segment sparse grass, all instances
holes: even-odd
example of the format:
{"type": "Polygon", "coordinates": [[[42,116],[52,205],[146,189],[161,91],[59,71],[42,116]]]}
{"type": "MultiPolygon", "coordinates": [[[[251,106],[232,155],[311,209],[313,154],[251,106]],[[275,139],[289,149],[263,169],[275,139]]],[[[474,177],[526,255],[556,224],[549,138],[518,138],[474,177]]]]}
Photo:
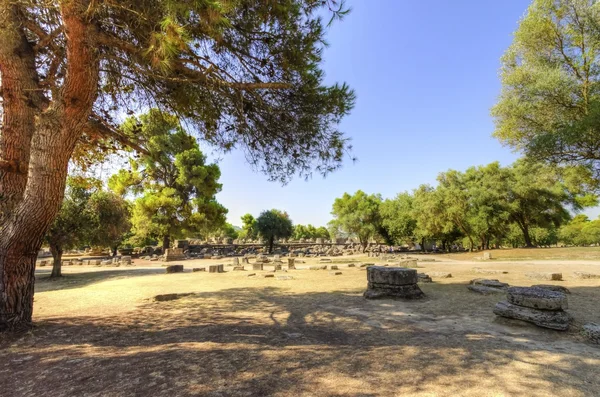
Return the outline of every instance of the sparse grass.
{"type": "MultiPolygon", "coordinates": [[[[343,275],[335,276],[326,271],[297,270],[288,272],[294,279],[263,278],[267,271],[247,271],[218,274],[203,273],[163,274],[160,266],[131,270],[66,267],[67,280],[39,282],[36,297],[35,328],[29,335],[0,339],[0,388],[2,396],[124,396],[128,395],[177,396],[381,396],[396,395],[419,396],[555,396],[594,396],[600,388],[600,349],[584,343],[578,331],[583,323],[598,319],[597,303],[600,298],[600,280],[580,280],[572,278],[572,271],[579,270],[600,273],[600,264],[541,263],[543,264],[439,261],[422,263],[425,272],[450,271],[454,277],[421,285],[427,297],[419,301],[365,301],[361,295],[366,285],[365,268],[338,265],[343,275]],[[569,310],[576,319],[571,331],[562,333],[497,318],[492,313],[493,306],[503,296],[480,296],[465,289],[469,280],[482,276],[471,271],[473,266],[506,270],[508,274],[489,276],[514,285],[532,285],[524,273],[532,271],[562,271],[566,282],[554,282],[571,289],[569,310]],[[155,302],[153,296],[170,293],[190,294],[173,301],[155,302]]],[[[376,258],[354,257],[355,262],[383,264],[376,258]]],[[[186,268],[208,265],[208,261],[187,261],[186,268]]],[[[318,263],[318,259],[305,259],[304,268],[318,263]]]]}
{"type": "Polygon", "coordinates": [[[452,259],[457,260],[480,260],[484,252],[490,252],[493,258],[497,260],[523,261],[532,260],[600,260],[600,247],[557,247],[555,248],[532,248],[528,249],[524,248],[516,249],[499,249],[477,252],[469,252],[428,255],[428,256],[452,259]]]}

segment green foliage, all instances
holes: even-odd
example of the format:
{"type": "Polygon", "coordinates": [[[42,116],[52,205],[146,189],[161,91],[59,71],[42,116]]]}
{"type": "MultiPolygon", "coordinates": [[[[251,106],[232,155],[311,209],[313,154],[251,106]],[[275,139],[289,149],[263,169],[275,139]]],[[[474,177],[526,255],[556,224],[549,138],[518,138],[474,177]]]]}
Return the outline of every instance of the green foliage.
{"type": "Polygon", "coordinates": [[[368,195],[359,189],[353,196],[346,193],[340,198],[335,199],[332,210],[332,214],[334,218],[330,223],[331,226],[344,232],[357,237],[364,249],[367,245],[370,239],[375,237],[380,229],[381,225],[381,218],[379,208],[382,200],[380,195],[368,195]]]}
{"type": "Polygon", "coordinates": [[[299,224],[294,226],[293,234],[293,238],[297,240],[302,239],[314,239],[319,238],[328,239],[330,238],[330,234],[328,229],[322,226],[316,229],[312,224],[304,225],[299,224]]]}
{"type": "Polygon", "coordinates": [[[49,245],[52,252],[55,257],[55,253],[62,255],[63,250],[72,249],[87,242],[94,229],[94,215],[89,206],[89,201],[93,192],[91,184],[81,179],[68,178],[64,198],[59,212],[53,223],[47,232],[45,238],[45,242],[49,245]]]}
{"type": "Polygon", "coordinates": [[[242,223],[242,229],[239,233],[239,238],[252,240],[257,239],[258,233],[256,225],[256,220],[251,214],[247,213],[241,217],[242,223]]]}
{"type": "Polygon", "coordinates": [[[121,170],[110,178],[109,186],[119,194],[133,193],[137,198],[134,203],[132,213],[132,227],[137,240],[152,238],[163,239],[163,245],[168,246],[171,238],[183,238],[199,234],[206,235],[224,226],[227,210],[215,200],[215,195],[222,188],[218,181],[221,172],[216,164],[207,165],[205,156],[201,153],[195,140],[182,129],[177,118],[154,109],[138,118],[129,118],[122,127],[124,133],[141,135],[147,143],[147,153],[138,153],[137,158],[130,160],[130,168],[121,170]]]}
{"type": "Polygon", "coordinates": [[[131,227],[130,216],[130,206],[128,202],[114,193],[106,191],[96,191],[90,197],[88,204],[88,209],[93,215],[92,223],[94,226],[94,231],[89,235],[88,243],[93,246],[110,247],[114,250],[120,246],[131,227]]]}
{"type": "Polygon", "coordinates": [[[239,237],[239,233],[233,225],[229,223],[225,223],[221,229],[220,231],[220,235],[221,237],[225,237],[233,239],[237,239],[239,237]]]}
{"type": "Polygon", "coordinates": [[[586,215],[576,215],[570,222],[559,229],[558,236],[561,242],[568,245],[585,246],[587,245],[600,244],[600,219],[590,221],[586,215]]]}
{"type": "Polygon", "coordinates": [[[382,226],[393,244],[403,244],[414,240],[417,223],[413,213],[413,196],[406,192],[398,194],[394,199],[388,199],[382,202],[380,206],[380,213],[382,226]]]}
{"type": "MultiPolygon", "coordinates": [[[[184,123],[202,139],[226,152],[236,147],[244,151],[251,165],[269,175],[270,179],[286,182],[296,173],[306,178],[316,172],[324,175],[339,168],[344,157],[351,148],[348,140],[339,129],[339,124],[354,106],[355,94],[346,84],[326,84],[321,66],[326,30],[323,16],[329,14],[339,20],[349,11],[337,0],[316,1],[312,0],[269,1],[259,0],[211,1],[187,1],[121,0],[116,2],[92,2],[86,13],[101,39],[96,50],[100,59],[101,81],[95,106],[96,117],[107,125],[124,114],[137,114],[151,108],[179,115],[184,123]]],[[[49,30],[47,35],[54,53],[64,53],[64,33],[50,34],[52,30],[60,31],[59,11],[55,2],[29,2],[32,12],[27,15],[29,23],[49,30]]],[[[144,145],[143,136],[114,134],[116,139],[88,139],[98,152],[115,149],[115,145],[144,145]]],[[[40,75],[45,75],[51,61],[46,50],[39,63],[43,66],[40,75]]],[[[77,160],[95,160],[88,150],[77,150],[77,160]]],[[[59,63],[59,72],[63,73],[63,63],[59,63]]]]}
{"type": "Polygon", "coordinates": [[[68,178],[66,192],[59,213],[45,236],[45,241],[49,246],[55,261],[52,272],[53,277],[61,276],[61,259],[63,251],[86,245],[109,247],[116,250],[124,238],[130,227],[129,218],[129,204],[124,200],[111,192],[102,191],[100,181],[76,176],[68,178]]]}
{"type": "Polygon", "coordinates": [[[600,51],[600,9],[595,1],[585,0],[556,1],[552,0],[534,0],[515,33],[513,43],[502,59],[502,93],[492,112],[496,122],[495,136],[504,142],[524,152],[535,160],[557,162],[569,162],[596,169],[596,178],[600,181],[600,148],[597,143],[600,135],[600,70],[598,62],[600,51]]]}
{"type": "MultiPolygon", "coordinates": [[[[529,161],[519,160],[509,167],[502,167],[496,162],[483,166],[471,167],[464,172],[450,170],[438,175],[438,186],[422,185],[411,194],[402,192],[396,198],[383,201],[376,195],[368,196],[359,190],[353,197],[347,194],[335,201],[333,214],[336,218],[330,224],[335,230],[358,236],[365,246],[368,239],[376,236],[385,240],[387,244],[401,244],[415,242],[440,241],[445,248],[458,241],[470,248],[486,249],[507,243],[513,246],[548,246],[558,243],[558,228],[571,218],[569,210],[576,211],[597,204],[597,197],[589,192],[595,186],[588,169],[579,167],[555,167],[529,161]]],[[[295,229],[297,234],[305,229],[299,226],[295,229]]]]}
{"type": "Polygon", "coordinates": [[[263,211],[256,220],[256,228],[259,235],[264,239],[268,241],[269,247],[269,252],[272,252],[274,240],[281,238],[287,238],[291,236],[293,232],[293,225],[287,213],[274,209],[266,211],[263,211]]]}

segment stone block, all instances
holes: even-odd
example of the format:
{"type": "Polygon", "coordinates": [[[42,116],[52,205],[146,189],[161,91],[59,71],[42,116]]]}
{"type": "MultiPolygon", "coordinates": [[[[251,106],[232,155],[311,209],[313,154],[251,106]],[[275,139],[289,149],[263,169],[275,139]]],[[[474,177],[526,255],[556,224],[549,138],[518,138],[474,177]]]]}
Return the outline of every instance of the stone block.
{"type": "Polygon", "coordinates": [[[470,281],[471,286],[472,285],[478,285],[490,288],[505,289],[509,287],[509,284],[500,282],[499,280],[493,279],[475,279],[470,281]]]}
{"type": "Polygon", "coordinates": [[[419,273],[417,274],[418,282],[421,283],[431,283],[433,282],[431,277],[427,274],[423,273],[419,273]]]}
{"type": "Polygon", "coordinates": [[[528,278],[540,280],[559,281],[563,280],[562,279],[562,273],[557,273],[535,272],[531,272],[525,274],[528,278]]]}
{"type": "Polygon", "coordinates": [[[370,284],[379,284],[395,286],[416,284],[418,280],[417,277],[417,272],[415,269],[395,268],[397,267],[389,268],[378,266],[372,266],[367,268],[367,279],[370,284]]]}
{"type": "Polygon", "coordinates": [[[222,273],[224,272],[224,268],[223,264],[219,264],[217,265],[210,265],[209,268],[209,272],[212,273],[222,273]]]}
{"type": "Polygon", "coordinates": [[[566,295],[560,292],[551,291],[546,289],[529,287],[510,287],[507,291],[507,299],[510,304],[541,310],[551,310],[555,311],[568,309],[568,303],[566,295]]]}
{"type": "Polygon", "coordinates": [[[600,274],[597,274],[585,272],[574,272],[574,277],[578,279],[600,279],[600,274]]]}
{"type": "Polygon", "coordinates": [[[560,292],[566,294],[570,294],[570,292],[568,288],[561,286],[542,284],[537,284],[539,285],[534,285],[531,287],[535,288],[539,288],[546,289],[551,291],[560,292]]]}
{"type": "Polygon", "coordinates": [[[170,274],[173,273],[182,273],[184,270],[184,266],[182,265],[171,265],[166,267],[166,273],[170,274]]]}
{"type": "Polygon", "coordinates": [[[568,329],[572,317],[566,311],[549,311],[541,310],[515,305],[506,301],[502,301],[495,305],[493,313],[499,316],[524,321],[532,323],[540,327],[564,331],[568,329]]]}
{"type": "Polygon", "coordinates": [[[485,274],[508,274],[508,271],[502,270],[483,269],[478,267],[474,267],[472,270],[476,273],[485,274]]]}
{"type": "Polygon", "coordinates": [[[384,287],[372,288],[369,284],[369,288],[364,292],[363,296],[367,299],[394,299],[398,298],[403,299],[419,299],[424,297],[424,293],[420,289],[417,284],[411,284],[409,285],[389,286],[389,288],[384,287]]]}
{"type": "Polygon", "coordinates": [[[254,263],[253,265],[252,263],[253,270],[263,270],[263,264],[261,263],[254,263]]]}
{"type": "Polygon", "coordinates": [[[200,268],[194,268],[193,267],[192,272],[205,272],[206,270],[206,268],[204,267],[200,268]]]}
{"type": "Polygon", "coordinates": [[[483,295],[502,294],[506,293],[506,291],[502,289],[490,287],[488,287],[481,285],[468,285],[467,287],[470,291],[478,293],[483,295]]]}

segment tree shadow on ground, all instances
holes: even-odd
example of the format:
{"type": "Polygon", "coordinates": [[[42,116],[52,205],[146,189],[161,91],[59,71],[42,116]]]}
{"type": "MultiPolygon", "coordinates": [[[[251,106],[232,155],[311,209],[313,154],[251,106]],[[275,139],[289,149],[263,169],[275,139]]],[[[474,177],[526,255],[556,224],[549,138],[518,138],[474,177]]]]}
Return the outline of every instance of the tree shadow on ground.
{"type": "MultiPolygon", "coordinates": [[[[430,394],[445,395],[592,395],[600,386],[597,374],[600,352],[553,351],[538,341],[513,343],[491,334],[459,327],[426,328],[423,318],[411,319],[411,310],[427,306],[428,302],[366,301],[358,294],[344,291],[293,294],[279,288],[237,288],[187,295],[173,301],[146,303],[125,316],[103,317],[60,318],[40,322],[31,335],[0,344],[0,390],[12,390],[13,395],[163,395],[252,396],[281,395],[373,396],[430,394]],[[397,321],[365,314],[379,310],[400,315],[397,321]]],[[[460,285],[445,284],[435,288],[456,288],[460,285]]],[[[592,291],[573,291],[578,294],[592,291]]]]}
{"type": "Polygon", "coordinates": [[[36,292],[42,292],[77,288],[81,288],[91,284],[116,279],[161,274],[165,273],[165,268],[147,268],[139,269],[132,268],[120,270],[109,270],[103,269],[89,271],[73,272],[63,272],[63,276],[58,278],[50,278],[51,270],[36,270],[36,284],[35,286],[36,292]]]}

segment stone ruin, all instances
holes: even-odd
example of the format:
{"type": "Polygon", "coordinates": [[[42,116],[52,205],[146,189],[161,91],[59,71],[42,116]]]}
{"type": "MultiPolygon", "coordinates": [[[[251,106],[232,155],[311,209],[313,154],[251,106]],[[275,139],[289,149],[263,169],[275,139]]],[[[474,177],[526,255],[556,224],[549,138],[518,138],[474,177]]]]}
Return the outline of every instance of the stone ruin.
{"type": "Polygon", "coordinates": [[[186,259],[183,248],[170,248],[165,250],[164,261],[166,262],[183,260],[186,259]]]}
{"type": "Polygon", "coordinates": [[[493,311],[496,315],[508,318],[529,322],[541,327],[564,331],[568,329],[572,317],[564,310],[568,308],[567,296],[564,293],[540,287],[511,287],[507,289],[507,300],[499,302],[495,307],[493,311]]]}
{"type": "Polygon", "coordinates": [[[395,267],[369,266],[367,269],[368,288],[363,295],[366,299],[382,299],[386,298],[393,299],[399,298],[404,299],[418,299],[425,296],[417,284],[418,280],[417,270],[413,269],[399,268],[395,267]]]}

